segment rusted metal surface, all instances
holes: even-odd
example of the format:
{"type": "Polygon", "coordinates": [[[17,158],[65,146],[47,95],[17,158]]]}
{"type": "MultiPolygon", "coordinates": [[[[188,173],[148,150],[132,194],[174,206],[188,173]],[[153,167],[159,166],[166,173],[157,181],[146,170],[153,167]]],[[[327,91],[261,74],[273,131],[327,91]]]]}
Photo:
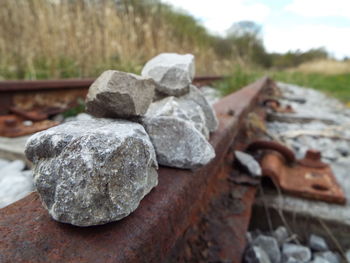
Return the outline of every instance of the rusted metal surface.
{"type": "Polygon", "coordinates": [[[288,163],[293,164],[296,160],[296,158],[294,152],[287,147],[279,143],[272,141],[268,141],[258,140],[251,143],[246,147],[246,151],[251,152],[249,151],[266,150],[273,150],[279,152],[285,159],[288,163]]]}
{"type": "MultiPolygon", "coordinates": [[[[167,168],[163,167],[159,169],[159,185],[148,194],[142,201],[138,209],[126,218],[120,221],[101,226],[82,228],[56,222],[52,220],[42,206],[37,194],[33,193],[27,197],[5,208],[0,210],[0,262],[161,262],[166,258],[178,239],[184,236],[185,230],[200,221],[201,215],[205,214],[213,200],[222,195],[221,186],[223,180],[230,176],[229,171],[232,167],[230,160],[227,164],[227,154],[237,135],[240,126],[248,113],[256,103],[259,96],[268,81],[266,77],[241,90],[222,99],[215,106],[219,121],[219,129],[211,136],[210,141],[216,152],[216,158],[206,166],[194,171],[167,168]],[[228,113],[234,111],[234,115],[228,113]]],[[[232,222],[232,230],[237,229],[239,236],[232,235],[230,247],[222,251],[229,251],[230,248],[239,250],[238,254],[243,252],[238,240],[244,238],[239,224],[241,216],[245,218],[245,228],[250,215],[250,208],[236,215],[236,220],[232,222]]],[[[248,196],[252,203],[254,192],[249,192],[248,196]]],[[[232,262],[239,262],[236,257],[232,262]]]]}
{"type": "Polygon", "coordinates": [[[281,104],[277,99],[269,98],[263,102],[264,106],[268,107],[269,108],[275,112],[284,113],[293,113],[295,112],[291,105],[287,104],[284,108],[281,104]]]}
{"type": "Polygon", "coordinates": [[[5,137],[10,137],[10,138],[22,136],[35,133],[36,132],[44,130],[55,126],[59,124],[59,122],[57,122],[49,120],[45,120],[33,122],[26,122],[27,119],[24,118],[17,115],[6,115],[4,116],[0,116],[0,136],[5,137]]]}
{"type": "Polygon", "coordinates": [[[334,175],[329,165],[321,161],[321,152],[314,150],[308,150],[304,158],[300,160],[296,160],[294,154],[291,150],[284,146],[275,142],[265,141],[256,141],[247,147],[248,150],[274,150],[265,153],[260,161],[263,175],[271,178],[276,185],[284,191],[297,196],[328,202],[343,204],[346,202],[345,196],[334,175]]]}

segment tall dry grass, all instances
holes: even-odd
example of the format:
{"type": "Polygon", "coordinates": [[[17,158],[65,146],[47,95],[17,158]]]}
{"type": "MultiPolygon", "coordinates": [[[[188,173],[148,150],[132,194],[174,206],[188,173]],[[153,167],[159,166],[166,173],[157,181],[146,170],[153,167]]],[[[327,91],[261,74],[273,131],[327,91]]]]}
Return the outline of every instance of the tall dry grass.
{"type": "Polygon", "coordinates": [[[138,12],[133,4],[138,1],[124,1],[118,4],[112,0],[98,0],[94,1],[78,0],[74,1],[66,0],[0,0],[0,78],[25,78],[29,79],[46,78],[81,77],[92,77],[109,68],[138,72],[149,58],[161,52],[193,53],[196,57],[197,73],[202,74],[214,74],[223,73],[224,69],[229,70],[230,60],[220,60],[216,55],[209,42],[200,32],[196,35],[187,32],[179,33],[182,27],[174,24],[175,19],[169,20],[169,9],[160,4],[149,5],[145,12],[138,12]]]}
{"type": "Polygon", "coordinates": [[[317,60],[303,63],[296,68],[290,70],[292,71],[306,73],[315,73],[331,75],[342,74],[350,73],[350,61],[339,61],[328,59],[325,59],[321,60],[317,60]]]}

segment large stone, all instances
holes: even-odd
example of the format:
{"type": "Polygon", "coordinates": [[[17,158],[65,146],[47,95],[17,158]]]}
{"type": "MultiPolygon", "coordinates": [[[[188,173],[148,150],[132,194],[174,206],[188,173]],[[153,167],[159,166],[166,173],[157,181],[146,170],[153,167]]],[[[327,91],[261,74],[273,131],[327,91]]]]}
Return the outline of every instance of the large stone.
{"type": "Polygon", "coordinates": [[[189,93],[181,97],[181,100],[185,99],[186,100],[190,100],[194,102],[200,106],[204,114],[208,130],[211,132],[215,131],[218,127],[218,121],[216,115],[216,114],[213,108],[207,100],[204,95],[196,86],[190,84],[190,88],[189,93]]]}
{"type": "Polygon", "coordinates": [[[143,123],[151,139],[156,151],[158,163],[165,166],[188,169],[194,169],[210,162],[215,156],[215,152],[213,148],[206,139],[195,127],[192,123],[181,118],[161,116],[159,117],[148,117],[144,118],[143,123]]]}
{"type": "Polygon", "coordinates": [[[309,248],[304,246],[298,245],[296,244],[286,243],[283,245],[282,254],[283,252],[283,257],[287,259],[289,258],[293,258],[301,262],[306,262],[310,261],[311,257],[311,252],[309,248]]]}
{"type": "Polygon", "coordinates": [[[134,74],[111,70],[107,70],[98,77],[89,89],[86,100],[86,111],[92,115],[99,117],[117,117],[126,118],[140,116],[144,115],[153,99],[155,87],[158,85],[150,78],[145,78],[134,74]]]}
{"type": "Polygon", "coordinates": [[[207,128],[205,117],[202,108],[194,102],[190,100],[181,100],[175,97],[171,96],[158,101],[153,102],[150,106],[145,116],[150,118],[155,117],[166,116],[170,117],[170,116],[183,119],[183,120],[192,122],[194,125],[205,137],[207,140],[209,137],[209,131],[207,128]]]}
{"type": "Polygon", "coordinates": [[[158,179],[156,158],[153,146],[143,127],[139,124],[123,120],[95,119],[69,122],[35,134],[28,140],[25,153],[28,159],[34,163],[33,171],[35,184],[45,207],[53,218],[58,221],[79,226],[86,226],[103,224],[120,219],[127,216],[137,208],[141,200],[157,183],[158,179]]]}
{"type": "Polygon", "coordinates": [[[314,250],[317,251],[325,251],[329,250],[328,246],[324,238],[321,237],[313,234],[311,234],[309,240],[309,247],[314,250]]]}
{"type": "Polygon", "coordinates": [[[174,53],[162,53],[147,62],[142,70],[142,76],[149,77],[153,78],[159,85],[157,86],[157,90],[162,93],[173,96],[179,96],[184,94],[189,91],[189,86],[194,78],[195,72],[195,67],[194,56],[190,54],[182,55],[174,53]]]}
{"type": "Polygon", "coordinates": [[[277,242],[275,238],[270,236],[260,235],[253,240],[253,245],[262,248],[267,254],[268,255],[271,262],[272,263],[280,263],[281,259],[281,256],[279,247],[277,242]]]}

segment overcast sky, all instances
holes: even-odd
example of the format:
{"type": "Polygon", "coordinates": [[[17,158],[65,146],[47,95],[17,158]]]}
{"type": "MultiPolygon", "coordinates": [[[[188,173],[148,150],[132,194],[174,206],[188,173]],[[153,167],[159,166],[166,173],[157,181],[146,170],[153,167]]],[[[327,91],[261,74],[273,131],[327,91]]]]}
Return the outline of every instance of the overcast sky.
{"type": "Polygon", "coordinates": [[[346,56],[350,57],[350,0],[162,0],[171,4],[175,7],[180,8],[191,14],[212,32],[218,34],[225,35],[227,29],[235,22],[243,20],[252,20],[262,25],[264,41],[267,51],[285,52],[289,50],[293,50],[300,49],[304,51],[316,47],[324,47],[333,55],[338,58],[342,58],[346,56]]]}

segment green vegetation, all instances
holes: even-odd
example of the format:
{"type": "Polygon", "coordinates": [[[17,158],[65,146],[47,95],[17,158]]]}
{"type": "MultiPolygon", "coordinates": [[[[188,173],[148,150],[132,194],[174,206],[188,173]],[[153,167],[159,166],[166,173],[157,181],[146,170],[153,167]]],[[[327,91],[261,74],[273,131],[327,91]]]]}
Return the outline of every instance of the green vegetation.
{"type": "Polygon", "coordinates": [[[278,72],[273,72],[270,76],[274,79],[280,81],[294,84],[312,88],[322,91],[329,95],[337,98],[344,102],[350,102],[350,74],[342,73],[344,74],[338,74],[330,75],[318,73],[313,73],[291,72],[282,71],[278,72]]]}

